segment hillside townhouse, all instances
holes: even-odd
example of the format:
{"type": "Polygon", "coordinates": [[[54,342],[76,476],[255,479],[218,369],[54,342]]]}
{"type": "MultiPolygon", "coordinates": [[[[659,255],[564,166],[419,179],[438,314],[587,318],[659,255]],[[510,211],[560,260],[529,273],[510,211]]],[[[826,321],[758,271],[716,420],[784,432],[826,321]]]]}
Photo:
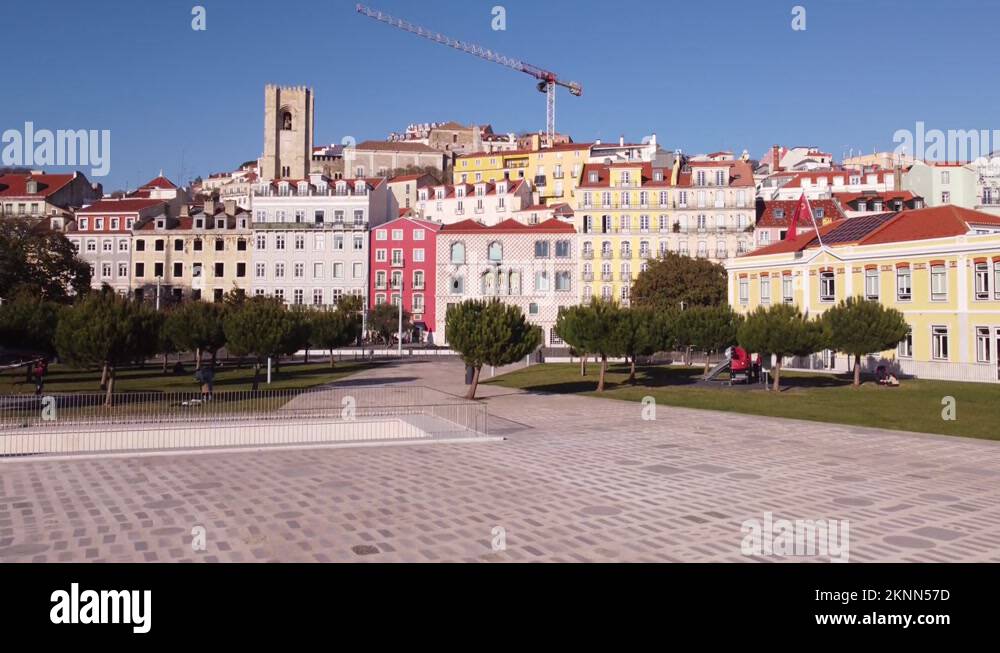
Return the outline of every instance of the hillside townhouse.
{"type": "MultiPolygon", "coordinates": [[[[815,236],[804,235],[793,241],[784,240],[727,263],[729,302],[739,313],[747,314],[759,306],[782,302],[797,305],[807,316],[818,316],[847,297],[861,296],[902,311],[911,331],[895,350],[872,353],[862,361],[870,372],[880,363],[918,377],[971,381],[998,382],[1000,338],[1000,217],[954,206],[945,206],[871,215],[833,222],[820,229],[823,248],[815,236]]],[[[792,366],[848,371],[850,357],[827,351],[804,361],[789,361],[792,366]]]]}
{"type": "Polygon", "coordinates": [[[950,205],[973,209],[979,202],[979,179],[974,166],[963,163],[953,163],[916,161],[905,173],[902,180],[902,189],[909,190],[923,198],[928,207],[950,205]]]}
{"type": "Polygon", "coordinates": [[[162,175],[162,170],[161,174],[127,195],[129,198],[142,199],[152,199],[161,201],[167,204],[167,211],[169,217],[178,217],[191,199],[187,190],[178,187],[171,181],[162,175]]]}
{"type": "Polygon", "coordinates": [[[977,187],[975,209],[993,214],[1000,215],[1000,152],[994,152],[983,160],[977,161],[974,165],[977,187]]]}
{"type": "Polygon", "coordinates": [[[387,181],[388,188],[395,199],[396,204],[401,211],[407,209],[413,208],[417,206],[419,190],[439,183],[431,174],[413,174],[393,177],[387,181]]]}
{"type": "Polygon", "coordinates": [[[435,306],[436,338],[441,343],[447,342],[446,321],[448,308],[467,299],[497,299],[520,308],[529,321],[539,326],[543,332],[543,344],[562,344],[554,328],[560,309],[578,303],[576,234],[573,226],[556,219],[534,225],[525,225],[511,219],[492,226],[467,220],[442,227],[437,234],[436,253],[437,269],[435,306]]]}
{"type": "Polygon", "coordinates": [[[252,254],[252,235],[250,213],[236,206],[234,202],[223,203],[207,200],[203,207],[182,206],[180,215],[174,218],[161,214],[136,222],[134,229],[132,261],[133,296],[154,302],[159,294],[160,301],[202,300],[220,302],[226,293],[236,289],[248,292],[252,254]]]}
{"type": "Polygon", "coordinates": [[[835,193],[889,192],[903,188],[903,172],[899,169],[872,168],[862,169],[830,169],[803,171],[782,171],[769,175],[760,182],[758,189],[758,196],[765,200],[786,200],[797,199],[804,194],[809,200],[828,199],[835,193]]]}
{"type": "MultiPolygon", "coordinates": [[[[798,204],[798,200],[775,200],[769,201],[757,200],[753,242],[756,248],[766,247],[786,238],[794,212],[798,204]]],[[[832,198],[809,201],[817,225],[821,226],[847,217],[840,203],[832,198]]],[[[797,233],[807,233],[814,231],[814,225],[808,217],[803,217],[796,228],[797,233]]]]}
{"type": "Polygon", "coordinates": [[[479,181],[474,183],[461,183],[454,185],[434,185],[418,189],[416,209],[426,219],[446,224],[471,219],[490,226],[510,218],[512,214],[531,204],[532,195],[530,185],[523,179],[513,181],[503,180],[496,182],[479,181]]]}
{"type": "Polygon", "coordinates": [[[49,228],[56,230],[64,230],[67,221],[72,217],[72,211],[100,199],[102,192],[99,184],[91,184],[82,173],[76,172],[69,174],[49,174],[34,172],[12,172],[0,175],[0,219],[13,217],[26,218],[47,218],[49,228]]]}
{"type": "Polygon", "coordinates": [[[257,184],[253,191],[253,223],[252,294],[278,296],[289,304],[334,305],[346,294],[365,296],[368,284],[369,229],[398,216],[398,205],[384,178],[349,179],[331,180],[321,175],[311,175],[308,180],[283,180],[257,184]]]}
{"type": "Polygon", "coordinates": [[[591,144],[562,143],[549,148],[524,149],[502,152],[480,152],[457,157],[454,172],[455,185],[469,183],[527,180],[535,194],[535,201],[542,204],[573,203],[583,168],[590,155],[591,144]]]}
{"type": "Polygon", "coordinates": [[[754,188],[751,168],[745,161],[685,161],[677,156],[671,169],[644,162],[586,165],[580,186],[574,218],[580,237],[581,276],[580,297],[583,302],[595,295],[628,304],[632,281],[647,267],[649,259],[667,251],[722,261],[732,255],[742,254],[751,248],[754,219],[754,188]]]}
{"type": "Polygon", "coordinates": [[[365,141],[353,146],[347,146],[343,148],[344,175],[356,178],[373,177],[391,177],[398,171],[410,168],[425,169],[432,168],[442,175],[448,175],[451,170],[452,155],[418,142],[404,142],[365,141]]]}
{"type": "Polygon", "coordinates": [[[132,269],[133,229],[137,224],[157,216],[166,216],[168,207],[165,201],[157,199],[125,198],[101,200],[78,210],[66,226],[66,236],[77,250],[80,257],[90,265],[92,273],[92,288],[100,288],[106,283],[121,294],[130,294],[132,290],[132,269]]]}
{"type": "Polygon", "coordinates": [[[411,319],[420,340],[434,343],[433,332],[436,327],[435,296],[437,263],[436,258],[436,236],[441,224],[406,215],[371,229],[369,269],[370,284],[368,295],[370,308],[386,303],[398,306],[401,299],[404,310],[411,313],[411,319]]]}
{"type": "Polygon", "coordinates": [[[869,191],[858,193],[833,193],[833,198],[843,209],[846,216],[850,218],[879,213],[924,208],[924,199],[907,190],[897,190],[884,192],[869,191]]]}
{"type": "Polygon", "coordinates": [[[774,144],[760,159],[756,173],[768,175],[782,171],[803,171],[825,169],[830,169],[833,165],[833,158],[832,153],[825,152],[814,146],[796,146],[789,148],[774,144]]]}

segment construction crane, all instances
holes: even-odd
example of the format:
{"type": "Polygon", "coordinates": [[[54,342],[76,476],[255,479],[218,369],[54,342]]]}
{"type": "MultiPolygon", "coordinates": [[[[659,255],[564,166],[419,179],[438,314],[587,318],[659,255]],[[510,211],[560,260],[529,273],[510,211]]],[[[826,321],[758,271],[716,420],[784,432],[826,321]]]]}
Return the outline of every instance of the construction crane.
{"type": "Polygon", "coordinates": [[[361,4],[357,4],[356,9],[358,13],[395,27],[439,43],[530,75],[538,80],[537,89],[546,95],[546,133],[548,146],[554,144],[555,132],[555,102],[556,86],[562,86],[575,96],[581,96],[583,91],[580,83],[560,80],[555,73],[513,58],[505,56],[475,44],[466,43],[423,28],[361,4]]]}

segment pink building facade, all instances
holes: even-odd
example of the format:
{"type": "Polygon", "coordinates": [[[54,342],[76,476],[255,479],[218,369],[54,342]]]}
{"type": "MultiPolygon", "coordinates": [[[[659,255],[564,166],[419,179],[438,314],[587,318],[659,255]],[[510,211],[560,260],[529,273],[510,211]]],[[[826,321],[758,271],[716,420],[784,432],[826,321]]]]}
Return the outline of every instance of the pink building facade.
{"type": "Polygon", "coordinates": [[[404,216],[375,227],[370,231],[369,264],[369,284],[368,295],[369,309],[386,302],[396,305],[402,300],[404,310],[409,312],[421,341],[433,344],[435,324],[436,245],[436,236],[441,224],[409,216],[404,216]]]}

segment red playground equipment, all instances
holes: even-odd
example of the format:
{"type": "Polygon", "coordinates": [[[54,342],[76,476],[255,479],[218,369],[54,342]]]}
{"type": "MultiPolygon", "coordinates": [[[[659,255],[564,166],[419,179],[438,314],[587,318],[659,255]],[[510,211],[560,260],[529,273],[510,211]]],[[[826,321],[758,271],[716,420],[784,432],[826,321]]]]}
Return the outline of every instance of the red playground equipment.
{"type": "Polygon", "coordinates": [[[730,378],[729,383],[749,383],[752,381],[753,365],[749,354],[744,348],[737,346],[726,348],[725,355],[725,359],[719,363],[703,377],[705,382],[715,378],[723,372],[730,371],[730,378]]]}

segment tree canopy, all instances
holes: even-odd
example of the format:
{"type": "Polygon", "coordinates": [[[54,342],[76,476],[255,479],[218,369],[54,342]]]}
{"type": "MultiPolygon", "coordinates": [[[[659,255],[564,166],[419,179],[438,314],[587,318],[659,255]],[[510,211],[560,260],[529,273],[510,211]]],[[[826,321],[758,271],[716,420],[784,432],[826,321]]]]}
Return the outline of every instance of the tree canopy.
{"type": "Polygon", "coordinates": [[[355,341],[360,333],[360,322],[356,315],[351,314],[339,309],[333,310],[324,310],[315,312],[311,317],[311,343],[322,349],[330,350],[330,366],[334,367],[334,359],[332,350],[349,345],[355,341]]]}
{"type": "Polygon", "coordinates": [[[214,358],[218,350],[226,344],[227,340],[223,320],[226,310],[222,304],[199,301],[192,301],[178,305],[170,310],[164,326],[165,333],[178,350],[196,352],[196,366],[200,367],[202,353],[207,352],[214,358]]]}
{"type": "Polygon", "coordinates": [[[149,332],[158,317],[151,307],[122,297],[113,292],[94,292],[83,296],[77,303],[63,311],[56,330],[55,339],[56,348],[61,359],[71,365],[80,367],[92,365],[102,365],[106,367],[108,376],[106,405],[110,405],[112,401],[116,369],[120,366],[138,360],[143,360],[154,354],[157,347],[157,334],[149,332]]]}
{"type": "Polygon", "coordinates": [[[69,301],[72,296],[87,293],[90,288],[92,273],[89,264],[77,257],[77,253],[72,244],[62,233],[48,229],[43,223],[23,218],[6,218],[0,221],[0,297],[10,298],[21,288],[27,289],[43,298],[58,301],[69,301]]]}
{"type": "Polygon", "coordinates": [[[737,332],[741,321],[739,316],[727,305],[721,306],[696,306],[680,312],[677,317],[677,333],[682,345],[691,347],[706,354],[705,370],[707,374],[709,365],[707,355],[716,354],[737,343],[737,332]]]}
{"type": "Polygon", "coordinates": [[[824,313],[822,318],[825,324],[832,348],[854,357],[854,387],[860,386],[861,357],[867,354],[881,352],[895,347],[907,334],[909,327],[902,313],[894,308],[883,306],[879,301],[867,300],[860,297],[849,297],[824,313]]]}
{"type": "Polygon", "coordinates": [[[0,305],[0,344],[8,348],[45,355],[55,354],[55,334],[60,313],[61,305],[31,292],[26,288],[22,288],[13,298],[0,305]]]}
{"type": "Polygon", "coordinates": [[[780,388],[780,375],[782,358],[788,356],[806,356],[816,352],[824,347],[824,327],[819,321],[806,318],[798,308],[789,304],[780,303],[769,306],[759,306],[743,320],[738,330],[738,341],[748,351],[763,354],[774,354],[776,358],[773,380],[773,386],[776,391],[780,388]]]}
{"type": "Polygon", "coordinates": [[[223,320],[224,333],[229,350],[236,355],[255,357],[255,371],[252,389],[258,389],[260,364],[268,358],[277,359],[286,353],[295,332],[299,327],[296,318],[292,317],[280,298],[257,296],[246,300],[240,308],[226,311],[223,320]]]}
{"type": "MultiPolygon", "coordinates": [[[[392,344],[393,338],[397,335],[399,328],[399,307],[390,303],[383,303],[375,306],[368,314],[367,329],[371,332],[375,333],[378,338],[388,346],[392,344]]],[[[412,329],[410,312],[403,310],[403,319],[402,330],[404,334],[412,329]]]]}
{"type": "Polygon", "coordinates": [[[451,348],[459,354],[466,365],[474,369],[473,381],[466,398],[475,398],[482,365],[500,366],[512,363],[528,355],[541,344],[541,330],[528,322],[520,308],[494,300],[467,300],[450,308],[446,317],[446,334],[451,348]]]}
{"type": "Polygon", "coordinates": [[[727,276],[723,266],[702,258],[697,258],[666,251],[662,256],[649,261],[647,269],[639,274],[631,289],[631,305],[664,309],[677,309],[695,306],[715,306],[723,304],[727,297],[727,276]]]}

